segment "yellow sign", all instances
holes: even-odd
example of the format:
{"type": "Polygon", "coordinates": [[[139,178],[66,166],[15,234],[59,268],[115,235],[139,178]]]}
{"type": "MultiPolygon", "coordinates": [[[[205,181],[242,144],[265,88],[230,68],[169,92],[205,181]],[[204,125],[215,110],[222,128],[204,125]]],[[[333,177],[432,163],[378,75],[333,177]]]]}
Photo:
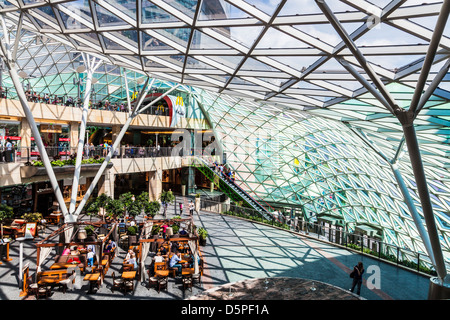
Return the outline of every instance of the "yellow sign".
{"type": "Polygon", "coordinates": [[[161,103],[159,106],[158,104],[157,111],[161,110],[163,113],[165,109],[163,105],[161,103]]]}
{"type": "Polygon", "coordinates": [[[182,106],[184,105],[183,98],[180,96],[178,96],[176,100],[176,105],[182,106]]]}
{"type": "Polygon", "coordinates": [[[131,99],[136,99],[138,95],[138,94],[137,90],[136,92],[133,92],[131,99]]]}
{"type": "Polygon", "coordinates": [[[60,125],[49,125],[41,124],[40,127],[40,132],[43,133],[62,133],[62,126],[60,125]]]}

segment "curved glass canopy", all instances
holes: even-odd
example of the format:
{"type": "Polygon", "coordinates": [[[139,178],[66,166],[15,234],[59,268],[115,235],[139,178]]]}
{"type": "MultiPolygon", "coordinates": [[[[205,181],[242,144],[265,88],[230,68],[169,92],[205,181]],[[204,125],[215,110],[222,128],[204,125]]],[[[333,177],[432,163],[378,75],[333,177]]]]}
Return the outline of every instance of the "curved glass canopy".
{"type": "MultiPolygon", "coordinates": [[[[443,1],[390,0],[373,2],[366,1],[246,0],[140,0],[136,1],[116,0],[2,0],[0,10],[13,39],[18,23],[22,23],[17,60],[18,68],[26,73],[34,90],[60,95],[78,93],[72,79],[84,76],[75,71],[83,61],[80,51],[106,61],[94,75],[100,80],[94,87],[95,99],[125,99],[120,66],[128,70],[131,91],[142,83],[139,79],[146,76],[163,80],[169,86],[181,82],[187,90],[193,88],[221,139],[230,161],[245,187],[267,200],[302,205],[311,216],[324,212],[343,217],[346,222],[368,222],[383,227],[385,241],[421,252],[424,248],[388,160],[396,159],[412,201],[423,221],[421,203],[404,139],[402,125],[371,88],[383,85],[400,109],[409,110],[419,82],[430,96],[421,105],[414,123],[440,240],[447,261],[450,254],[450,146],[449,64],[450,36],[443,1]],[[434,40],[435,29],[441,29],[442,36],[434,40]],[[365,64],[351,47],[350,42],[364,58],[365,64]]],[[[8,86],[8,78],[5,74],[2,81],[8,86]]]]}

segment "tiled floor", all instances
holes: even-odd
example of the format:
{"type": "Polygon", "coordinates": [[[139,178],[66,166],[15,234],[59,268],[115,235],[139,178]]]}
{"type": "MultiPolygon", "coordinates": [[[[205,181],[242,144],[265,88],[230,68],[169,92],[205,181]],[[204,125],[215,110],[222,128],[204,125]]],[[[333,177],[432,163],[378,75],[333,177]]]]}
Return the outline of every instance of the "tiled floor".
{"type": "MultiPolygon", "coordinates": [[[[49,298],[53,300],[136,300],[159,299],[184,299],[219,285],[247,279],[271,277],[289,277],[309,279],[324,282],[345,289],[351,288],[351,280],[348,275],[351,268],[360,260],[364,263],[366,270],[371,268],[379,271],[379,289],[369,290],[365,281],[360,295],[367,300],[393,299],[398,300],[427,300],[429,278],[396,267],[342,248],[334,247],[311,238],[296,235],[286,231],[228,216],[203,212],[194,216],[197,225],[206,227],[209,234],[207,245],[201,248],[205,261],[205,273],[203,277],[203,286],[196,285],[192,291],[183,292],[180,281],[171,279],[168,290],[158,294],[154,289],[147,290],[146,284],[136,280],[134,292],[124,295],[118,292],[112,293],[110,288],[112,282],[111,273],[119,274],[121,263],[125,255],[125,250],[119,250],[119,255],[109,270],[103,286],[95,294],[87,295],[88,282],[79,281],[78,286],[65,294],[57,291],[49,298]]],[[[19,243],[13,242],[10,254],[14,261],[0,264],[0,300],[19,300],[20,289],[18,284],[19,256],[19,243]]],[[[30,273],[34,274],[36,262],[36,248],[33,242],[24,243],[24,261],[30,265],[30,273]]],[[[169,217],[175,215],[174,209],[169,207],[169,217]]],[[[366,274],[366,280],[372,275],[366,274]]],[[[49,257],[47,264],[52,264],[49,257]]]]}

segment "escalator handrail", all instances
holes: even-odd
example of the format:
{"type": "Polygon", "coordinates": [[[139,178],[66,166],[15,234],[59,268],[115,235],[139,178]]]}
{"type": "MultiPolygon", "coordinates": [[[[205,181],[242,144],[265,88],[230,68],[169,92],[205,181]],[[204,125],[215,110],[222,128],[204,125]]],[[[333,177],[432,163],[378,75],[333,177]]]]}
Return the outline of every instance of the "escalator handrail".
{"type": "MultiPolygon", "coordinates": [[[[241,191],[248,197],[253,201],[267,214],[273,218],[275,218],[274,215],[263,206],[254,198],[247,192],[240,187],[240,186],[235,183],[232,184],[235,186],[241,191]]],[[[223,181],[230,186],[229,182],[226,180],[220,175],[210,168],[204,159],[200,158],[199,158],[205,167],[207,167],[214,175],[218,177],[223,181]]],[[[276,218],[277,220],[279,219],[277,218],[276,218]]]]}

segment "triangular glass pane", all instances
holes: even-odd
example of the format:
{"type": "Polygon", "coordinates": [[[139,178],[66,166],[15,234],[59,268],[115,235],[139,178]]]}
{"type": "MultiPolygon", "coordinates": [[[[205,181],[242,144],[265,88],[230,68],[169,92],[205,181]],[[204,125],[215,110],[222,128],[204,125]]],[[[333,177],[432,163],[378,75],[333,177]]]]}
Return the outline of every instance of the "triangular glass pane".
{"type": "Polygon", "coordinates": [[[78,20],[69,16],[65,13],[61,11],[59,11],[59,13],[64,24],[64,27],[69,30],[85,29],[89,28],[84,24],[82,23],[78,20]]]}
{"type": "Polygon", "coordinates": [[[229,46],[221,42],[198,30],[195,30],[191,46],[192,49],[229,49],[229,46]]]}
{"type": "Polygon", "coordinates": [[[213,30],[234,41],[246,47],[251,47],[260,34],[264,27],[260,26],[244,27],[239,26],[239,27],[226,27],[213,28],[213,30]]]}
{"type": "Polygon", "coordinates": [[[203,1],[201,10],[199,16],[198,20],[213,20],[230,19],[234,19],[251,18],[252,16],[240,9],[224,1],[223,2],[213,1],[203,1]]]}
{"type": "Polygon", "coordinates": [[[167,29],[162,29],[154,30],[163,36],[185,47],[186,47],[190,36],[191,29],[189,28],[171,28],[167,29]]]}
{"type": "Polygon", "coordinates": [[[149,35],[145,32],[141,33],[142,48],[144,51],[159,50],[168,50],[172,49],[173,51],[173,48],[158,39],[155,38],[149,35]]]}
{"type": "MultiPolygon", "coordinates": [[[[265,1],[255,0],[245,0],[245,2],[246,2],[269,15],[272,15],[280,2],[280,0],[265,1]]],[[[298,4],[297,2],[297,6],[301,6],[298,4]]]]}
{"type": "Polygon", "coordinates": [[[95,11],[96,9],[98,23],[100,27],[117,26],[122,26],[127,25],[127,23],[114,14],[97,4],[95,4],[95,11]]]}
{"type": "Polygon", "coordinates": [[[169,13],[156,5],[152,3],[147,0],[142,0],[142,23],[145,24],[153,23],[170,22],[175,22],[179,21],[179,19],[169,13]]]}
{"type": "Polygon", "coordinates": [[[136,2],[134,1],[113,0],[105,0],[107,3],[111,5],[116,9],[130,17],[135,19],[136,17],[136,2]]]}
{"type": "Polygon", "coordinates": [[[111,50],[130,50],[117,43],[105,36],[102,36],[104,44],[105,42],[106,49],[111,50]]]}
{"type": "Polygon", "coordinates": [[[176,9],[192,18],[194,17],[197,5],[198,0],[171,0],[173,1],[169,1],[169,4],[176,9]]]}

